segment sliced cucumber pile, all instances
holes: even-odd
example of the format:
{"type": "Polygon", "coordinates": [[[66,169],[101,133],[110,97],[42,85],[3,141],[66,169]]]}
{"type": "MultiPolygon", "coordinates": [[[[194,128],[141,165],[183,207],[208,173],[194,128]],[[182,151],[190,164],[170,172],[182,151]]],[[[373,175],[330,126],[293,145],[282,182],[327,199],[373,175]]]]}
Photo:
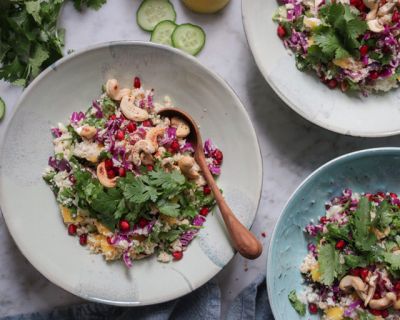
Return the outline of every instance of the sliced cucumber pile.
{"type": "Polygon", "coordinates": [[[201,27],[191,24],[187,23],[187,24],[178,25],[172,35],[172,42],[174,47],[182,50],[188,53],[193,55],[197,55],[201,51],[205,44],[206,37],[205,33],[201,27]]]}
{"type": "Polygon", "coordinates": [[[0,120],[4,117],[5,113],[5,109],[6,107],[5,103],[1,97],[0,98],[0,120]]]}
{"type": "Polygon", "coordinates": [[[153,31],[156,26],[162,21],[166,20],[175,21],[176,19],[176,13],[172,4],[167,0],[144,0],[140,6],[137,12],[137,22],[139,26],[143,29],[147,31],[153,31]]]}
{"type": "Polygon", "coordinates": [[[150,41],[156,43],[175,47],[193,55],[197,55],[205,45],[206,37],[205,33],[201,27],[189,23],[178,25],[175,23],[176,17],[176,13],[172,4],[167,0],[144,0],[139,7],[137,14],[137,23],[143,30],[151,32],[151,36],[150,41]]]}
{"type": "Polygon", "coordinates": [[[173,21],[166,20],[161,22],[156,26],[151,35],[150,41],[156,43],[172,46],[172,39],[171,37],[173,33],[177,26],[173,21]]]}

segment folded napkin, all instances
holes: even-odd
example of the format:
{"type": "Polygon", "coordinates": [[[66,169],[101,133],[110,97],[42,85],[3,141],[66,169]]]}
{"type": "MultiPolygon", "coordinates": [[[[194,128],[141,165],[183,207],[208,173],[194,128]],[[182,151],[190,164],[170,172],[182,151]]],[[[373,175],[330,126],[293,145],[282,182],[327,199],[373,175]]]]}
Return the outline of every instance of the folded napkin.
{"type": "Polygon", "coordinates": [[[226,315],[221,315],[221,292],[216,282],[212,280],[198,289],[183,297],[169,302],[150,306],[130,308],[122,307],[118,307],[95,303],[88,303],[59,308],[49,311],[18,315],[0,318],[0,320],[108,320],[112,319],[119,320],[162,320],[171,319],[184,320],[188,319],[193,320],[212,320],[216,319],[241,320],[261,319],[266,320],[274,320],[269,304],[266,289],[265,277],[259,275],[255,281],[246,288],[235,298],[226,315]]]}

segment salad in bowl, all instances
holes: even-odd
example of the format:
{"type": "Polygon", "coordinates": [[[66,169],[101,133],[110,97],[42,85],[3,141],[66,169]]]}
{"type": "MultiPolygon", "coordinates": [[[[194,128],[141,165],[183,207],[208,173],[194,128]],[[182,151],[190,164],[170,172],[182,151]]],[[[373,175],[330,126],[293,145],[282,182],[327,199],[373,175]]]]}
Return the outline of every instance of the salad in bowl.
{"type": "Polygon", "coordinates": [[[294,54],[297,68],[302,71],[310,71],[316,74],[320,80],[332,89],[339,88],[344,92],[351,91],[359,92],[365,96],[372,92],[385,92],[398,87],[400,76],[400,46],[399,42],[400,30],[400,5],[396,0],[280,0],[281,4],[272,18],[278,23],[277,34],[282,40],[286,48],[294,54]]]}
{"type": "MultiPolygon", "coordinates": [[[[122,259],[129,268],[134,260],[141,259],[156,254],[158,261],[165,262],[182,259],[185,250],[203,226],[207,216],[215,204],[214,198],[194,158],[194,149],[188,138],[191,129],[183,119],[162,117],[157,112],[167,107],[172,108],[171,98],[165,97],[163,105],[153,101],[154,89],[147,90],[142,87],[140,79],[135,76],[132,88],[121,88],[116,79],[109,79],[103,88],[103,94],[93,102],[86,112],[73,112],[67,125],[59,123],[57,127],[51,129],[54,136],[54,155],[50,157],[43,177],[53,190],[69,235],[77,237],[80,245],[89,247],[91,252],[103,255],[107,261],[122,259]]],[[[223,158],[222,152],[214,146],[210,140],[205,140],[204,150],[211,174],[219,175],[223,158]]]]}
{"type": "Polygon", "coordinates": [[[310,239],[307,247],[308,251],[300,267],[300,271],[303,276],[305,289],[301,292],[290,291],[289,298],[291,304],[300,315],[305,315],[307,305],[310,314],[322,314],[322,319],[331,320],[340,320],[355,319],[359,320],[386,319],[400,319],[400,200],[397,194],[380,192],[358,194],[347,188],[342,195],[332,198],[325,206],[325,213],[317,221],[313,221],[305,227],[305,232],[310,239]]]}

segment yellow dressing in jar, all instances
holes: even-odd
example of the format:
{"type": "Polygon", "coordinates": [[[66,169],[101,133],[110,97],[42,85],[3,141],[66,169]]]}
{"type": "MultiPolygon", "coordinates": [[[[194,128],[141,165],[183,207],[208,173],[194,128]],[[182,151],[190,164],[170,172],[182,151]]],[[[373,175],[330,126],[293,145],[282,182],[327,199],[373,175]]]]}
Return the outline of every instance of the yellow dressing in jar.
{"type": "Polygon", "coordinates": [[[202,13],[214,13],[220,10],[226,6],[228,4],[229,0],[182,0],[183,3],[191,10],[195,12],[202,13]]]}

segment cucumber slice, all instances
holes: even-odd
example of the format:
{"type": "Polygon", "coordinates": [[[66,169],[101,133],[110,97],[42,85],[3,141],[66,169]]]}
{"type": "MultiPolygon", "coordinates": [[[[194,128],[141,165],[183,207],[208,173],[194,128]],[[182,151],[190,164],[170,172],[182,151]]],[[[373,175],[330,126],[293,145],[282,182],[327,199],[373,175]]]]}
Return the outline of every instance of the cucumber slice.
{"type": "Polygon", "coordinates": [[[150,41],[156,43],[172,46],[172,40],[171,38],[172,34],[177,26],[174,22],[168,20],[160,22],[157,26],[156,26],[151,35],[150,41]]]}
{"type": "Polygon", "coordinates": [[[168,20],[175,22],[176,18],[176,13],[172,4],[167,0],[144,0],[140,6],[137,12],[137,22],[140,27],[146,31],[153,31],[157,24],[159,24],[161,21],[168,20]]]}
{"type": "Polygon", "coordinates": [[[175,30],[172,35],[172,40],[173,46],[193,55],[197,55],[201,51],[205,44],[206,38],[205,33],[202,28],[196,25],[190,24],[188,23],[177,26],[175,30]]]}
{"type": "Polygon", "coordinates": [[[0,120],[4,117],[5,113],[5,109],[6,107],[5,103],[1,97],[0,98],[0,120]]]}

